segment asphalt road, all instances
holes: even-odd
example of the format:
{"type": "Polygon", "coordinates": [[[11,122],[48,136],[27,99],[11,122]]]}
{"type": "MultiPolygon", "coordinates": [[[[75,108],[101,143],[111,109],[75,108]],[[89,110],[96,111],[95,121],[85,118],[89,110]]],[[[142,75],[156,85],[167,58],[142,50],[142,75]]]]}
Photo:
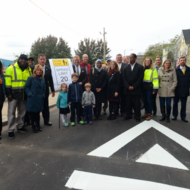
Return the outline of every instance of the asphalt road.
{"type": "MultiPolygon", "coordinates": [[[[178,142],[179,137],[172,139],[172,132],[167,134],[151,127],[137,137],[131,140],[109,156],[94,156],[86,155],[119,135],[134,128],[138,123],[133,119],[126,121],[120,117],[116,120],[109,122],[104,115],[102,121],[96,121],[91,125],[80,125],[78,124],[74,127],[62,127],[58,130],[58,120],[59,116],[57,108],[51,109],[51,117],[52,127],[43,126],[43,131],[37,134],[32,133],[31,125],[27,127],[28,131],[26,134],[16,133],[16,138],[12,140],[8,139],[7,134],[6,127],[4,127],[2,137],[0,144],[0,190],[34,190],[32,189],[40,190],[44,189],[49,190],[59,190],[70,189],[65,186],[72,175],[74,171],[85,172],[106,176],[114,176],[119,178],[135,179],[143,181],[156,183],[189,189],[190,189],[190,151],[178,142]],[[174,157],[187,168],[187,170],[154,164],[135,162],[150,149],[156,144],[159,144],[162,148],[174,157]]],[[[177,121],[168,123],[164,122],[159,122],[160,114],[158,110],[158,116],[153,119],[171,131],[175,132],[188,141],[190,138],[190,125],[181,121],[179,117],[177,121]]],[[[101,154],[106,154],[107,149],[115,149],[115,144],[110,144],[101,154]]],[[[93,189],[108,189],[102,184],[108,182],[100,182],[98,187],[93,189]]],[[[188,114],[187,118],[190,122],[190,107],[188,102],[188,114]]],[[[84,185],[91,183],[87,177],[84,185]]],[[[134,189],[127,186],[123,189],[134,189]]],[[[149,188],[156,190],[160,188],[149,188]]],[[[163,160],[164,155],[160,155],[163,160]]],[[[149,189],[145,187],[139,189],[149,189]]],[[[118,188],[113,187],[113,189],[122,189],[118,188]]],[[[85,188],[89,190],[94,188],[85,188]]],[[[82,188],[73,188],[76,189],[84,189],[82,188]]],[[[129,137],[126,132],[126,137],[129,137]]]]}

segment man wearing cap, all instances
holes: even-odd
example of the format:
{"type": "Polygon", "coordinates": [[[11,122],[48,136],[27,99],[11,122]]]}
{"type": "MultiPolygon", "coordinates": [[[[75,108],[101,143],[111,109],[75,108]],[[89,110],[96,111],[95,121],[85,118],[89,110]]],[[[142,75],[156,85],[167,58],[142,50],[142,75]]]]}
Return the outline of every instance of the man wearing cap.
{"type": "Polygon", "coordinates": [[[33,66],[34,64],[34,58],[33,57],[29,57],[28,59],[28,63],[29,67],[33,66]]]}
{"type": "Polygon", "coordinates": [[[91,70],[91,66],[92,65],[88,64],[88,56],[89,55],[85,54],[82,56],[82,60],[84,60],[79,64],[82,66],[86,69],[86,72],[88,76],[87,84],[89,81],[89,79],[91,70]]]}
{"type": "Polygon", "coordinates": [[[107,68],[107,72],[109,67],[110,66],[111,60],[110,58],[106,60],[107,65],[108,67],[107,68]]]}
{"type": "Polygon", "coordinates": [[[11,139],[15,137],[14,133],[15,127],[15,123],[17,128],[17,132],[24,133],[27,131],[24,127],[24,121],[26,101],[26,95],[24,91],[24,87],[27,80],[32,74],[31,69],[28,65],[28,60],[27,55],[21,54],[17,62],[13,65],[7,68],[5,75],[5,79],[6,91],[8,99],[8,135],[11,139]],[[16,109],[17,111],[17,119],[16,121],[15,115],[16,109]]]}
{"type": "MultiPolygon", "coordinates": [[[[125,104],[126,99],[124,93],[124,83],[122,78],[121,85],[121,94],[120,107],[121,117],[124,117],[125,115],[125,106],[126,102],[125,104]]],[[[122,62],[122,56],[121,54],[117,54],[116,59],[116,61],[118,65],[119,69],[121,73],[121,75],[123,75],[124,69],[127,65],[127,64],[122,62]]]]}

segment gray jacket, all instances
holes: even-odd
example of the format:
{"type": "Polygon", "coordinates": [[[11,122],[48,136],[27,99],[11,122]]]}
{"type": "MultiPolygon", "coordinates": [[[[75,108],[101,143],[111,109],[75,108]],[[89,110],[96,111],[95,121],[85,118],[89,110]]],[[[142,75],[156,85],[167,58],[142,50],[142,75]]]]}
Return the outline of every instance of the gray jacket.
{"type": "Polygon", "coordinates": [[[92,91],[86,92],[88,91],[84,91],[82,97],[82,103],[83,107],[85,105],[95,105],[95,96],[93,92],[92,91]]]}

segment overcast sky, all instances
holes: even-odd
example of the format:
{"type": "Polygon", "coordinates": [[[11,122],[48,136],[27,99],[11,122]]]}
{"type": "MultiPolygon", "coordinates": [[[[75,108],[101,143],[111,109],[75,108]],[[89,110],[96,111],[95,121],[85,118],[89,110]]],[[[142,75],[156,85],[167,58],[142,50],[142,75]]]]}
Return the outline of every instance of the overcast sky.
{"type": "Polygon", "coordinates": [[[79,41],[87,37],[98,39],[102,38],[99,32],[103,31],[104,26],[107,32],[106,39],[111,50],[111,55],[114,59],[117,53],[124,54],[124,50],[126,50],[126,54],[144,52],[149,45],[168,40],[178,34],[180,35],[182,29],[190,29],[190,0],[106,0],[31,0],[36,4],[53,17],[63,24],[63,26],[55,21],[43,12],[28,0],[0,0],[0,7],[1,28],[0,33],[0,58],[11,59],[11,60],[15,59],[14,54],[19,54],[22,52],[29,53],[31,45],[39,37],[44,37],[50,34],[59,37],[63,37],[68,43],[74,56],[74,49],[77,49],[79,41]]]}

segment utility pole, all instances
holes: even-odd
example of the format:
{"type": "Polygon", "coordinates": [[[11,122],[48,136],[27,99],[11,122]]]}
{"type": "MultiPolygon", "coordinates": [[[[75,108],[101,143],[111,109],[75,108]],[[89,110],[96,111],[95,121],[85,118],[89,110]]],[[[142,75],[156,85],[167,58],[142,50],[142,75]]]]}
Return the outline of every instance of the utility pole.
{"type": "Polygon", "coordinates": [[[99,33],[103,35],[104,47],[103,58],[104,63],[105,62],[105,58],[106,54],[105,56],[106,52],[105,41],[105,34],[108,34],[105,32],[105,28],[103,28],[103,34],[101,32],[99,33]]]}

